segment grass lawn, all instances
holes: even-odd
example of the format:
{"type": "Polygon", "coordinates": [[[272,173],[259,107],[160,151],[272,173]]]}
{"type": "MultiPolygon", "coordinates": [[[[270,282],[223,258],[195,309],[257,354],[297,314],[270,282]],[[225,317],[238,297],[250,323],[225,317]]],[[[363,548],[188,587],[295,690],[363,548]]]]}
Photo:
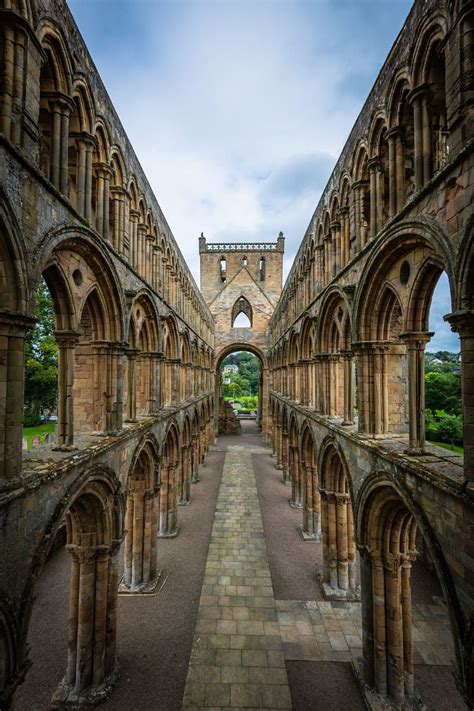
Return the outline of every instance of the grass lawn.
{"type": "Polygon", "coordinates": [[[51,422],[46,423],[32,427],[23,427],[23,437],[26,437],[28,441],[28,449],[32,449],[32,436],[37,435],[41,436],[41,442],[43,442],[44,436],[46,433],[50,433],[55,431],[55,424],[57,423],[51,422]]]}
{"type": "Polygon", "coordinates": [[[451,446],[450,444],[446,443],[428,440],[430,444],[433,444],[448,450],[453,451],[458,454],[463,454],[464,452],[463,447],[462,447],[455,445],[451,446]]]}

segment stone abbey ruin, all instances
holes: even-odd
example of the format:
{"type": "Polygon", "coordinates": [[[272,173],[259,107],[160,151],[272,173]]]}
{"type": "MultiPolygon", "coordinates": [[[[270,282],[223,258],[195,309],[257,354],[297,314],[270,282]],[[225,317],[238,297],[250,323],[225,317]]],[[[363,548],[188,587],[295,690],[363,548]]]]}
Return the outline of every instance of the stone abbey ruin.
{"type": "MultiPolygon", "coordinates": [[[[198,288],[126,136],[71,14],[63,0],[0,0],[0,709],[44,709],[27,691],[42,646],[34,645],[32,622],[44,571],[59,548],[66,552],[67,572],[67,642],[57,653],[63,679],[55,686],[50,707],[87,708],[104,701],[109,708],[131,708],[121,704],[120,667],[116,664],[125,614],[162,592],[162,550],[173,560],[173,548],[190,528],[181,528],[218,459],[221,362],[227,355],[245,349],[260,358],[259,445],[246,432],[226,453],[212,538],[207,538],[182,675],[176,683],[183,708],[301,708],[295,700],[291,660],[350,663],[359,701],[371,709],[424,709],[416,667],[420,662],[417,634],[424,628],[435,652],[438,639],[440,676],[445,663],[456,690],[456,701],[474,707],[474,236],[473,237],[474,5],[469,0],[416,0],[356,121],[309,224],[286,282],[282,285],[283,233],[274,242],[222,244],[199,239],[202,291],[198,288]],[[447,273],[451,299],[445,318],[460,337],[464,454],[456,454],[427,441],[425,432],[424,357],[430,337],[430,300],[441,273],[447,273]],[[294,545],[314,556],[314,606],[308,602],[295,639],[289,634],[291,598],[284,604],[272,590],[278,552],[267,560],[252,466],[277,468],[272,486],[287,497],[300,529],[294,545]],[[36,327],[35,304],[41,278],[45,280],[53,301],[59,372],[56,441],[32,450],[22,450],[24,356],[27,334],[36,327]],[[430,571],[440,596],[421,626],[411,571],[421,564],[430,571]],[[312,621],[312,656],[301,657],[303,622],[312,621]],[[238,314],[248,316],[250,328],[233,326],[238,314]]],[[[159,705],[160,688],[147,704],[135,708],[173,708],[159,705]]]]}

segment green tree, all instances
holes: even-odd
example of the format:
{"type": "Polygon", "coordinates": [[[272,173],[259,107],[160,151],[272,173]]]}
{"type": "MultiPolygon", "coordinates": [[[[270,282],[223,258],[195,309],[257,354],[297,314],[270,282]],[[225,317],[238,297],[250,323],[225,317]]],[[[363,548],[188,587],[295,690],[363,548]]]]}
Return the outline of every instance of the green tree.
{"type": "Polygon", "coordinates": [[[439,410],[444,410],[450,414],[457,415],[461,413],[461,386],[460,373],[454,372],[451,367],[451,371],[443,372],[437,370],[426,373],[425,378],[425,404],[426,408],[434,411],[439,410]]]}
{"type": "Polygon", "coordinates": [[[24,423],[30,425],[38,424],[40,420],[40,408],[55,409],[57,402],[58,351],[54,333],[55,321],[54,306],[46,283],[42,279],[37,293],[36,306],[37,323],[35,328],[30,331],[27,336],[25,350],[25,408],[24,423]]]}
{"type": "Polygon", "coordinates": [[[444,416],[440,419],[438,427],[438,435],[441,441],[449,443],[451,446],[463,442],[463,435],[462,422],[459,416],[448,414],[444,414],[444,416]]]}

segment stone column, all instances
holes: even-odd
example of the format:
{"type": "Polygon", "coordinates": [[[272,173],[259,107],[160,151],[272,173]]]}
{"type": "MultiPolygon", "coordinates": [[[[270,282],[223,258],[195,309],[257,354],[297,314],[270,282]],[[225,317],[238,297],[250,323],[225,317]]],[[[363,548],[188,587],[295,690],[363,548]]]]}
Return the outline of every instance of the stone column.
{"type": "Polygon", "coordinates": [[[77,210],[89,223],[91,220],[92,198],[92,179],[93,155],[96,144],[94,136],[86,133],[82,133],[77,137],[78,151],[78,157],[76,183],[77,197],[77,210]]]}
{"type": "Polygon", "coordinates": [[[73,398],[74,380],[74,371],[75,363],[74,352],[79,339],[78,333],[70,331],[56,331],[55,336],[58,347],[58,393],[57,410],[58,418],[56,430],[56,444],[55,449],[68,451],[74,448],[74,402],[73,398]]]}
{"type": "Polygon", "coordinates": [[[10,317],[3,313],[0,325],[0,479],[12,478],[20,474],[22,457],[22,434],[24,378],[24,346],[27,329],[34,325],[35,320],[13,315],[10,317]]]}
{"type": "Polygon", "coordinates": [[[107,164],[98,162],[93,165],[96,173],[96,226],[97,232],[107,240],[109,239],[109,192],[111,169],[107,164]]]}
{"type": "Polygon", "coordinates": [[[59,709],[67,705],[86,706],[104,701],[109,696],[115,677],[116,602],[117,596],[116,555],[120,542],[109,545],[93,545],[93,534],[81,534],[81,545],[71,544],[67,546],[72,558],[69,610],[69,634],[67,667],[65,677],[54,694],[51,704],[52,708],[59,709]]]}
{"type": "Polygon", "coordinates": [[[424,355],[426,345],[434,333],[422,332],[408,332],[401,335],[402,340],[406,343],[408,362],[408,395],[409,417],[409,445],[407,453],[414,455],[424,454],[425,444],[425,418],[424,355]]]}
{"type": "Polygon", "coordinates": [[[293,508],[302,508],[302,487],[300,466],[299,459],[299,449],[297,445],[289,444],[289,471],[291,483],[291,493],[290,506],[293,508]]]}
{"type": "Polygon", "coordinates": [[[200,481],[199,474],[199,451],[198,436],[195,434],[193,434],[191,440],[191,464],[192,468],[191,475],[191,483],[197,483],[200,481]]]}
{"type": "Polygon", "coordinates": [[[432,177],[432,146],[431,129],[428,105],[428,95],[426,85],[421,85],[410,92],[409,99],[413,107],[414,115],[415,178],[416,190],[420,189],[432,177]]]}
{"type": "Polygon", "coordinates": [[[303,475],[303,520],[302,533],[304,540],[320,540],[320,511],[319,506],[315,507],[316,502],[315,491],[316,468],[305,462],[301,462],[301,468],[303,475]]]}
{"type": "Polygon", "coordinates": [[[373,610],[372,575],[371,557],[367,548],[360,546],[359,549],[361,592],[362,635],[363,648],[362,669],[363,681],[370,687],[374,687],[375,682],[374,673],[374,646],[373,629],[374,625],[373,610]]]}
{"type": "Polygon", "coordinates": [[[127,415],[126,422],[137,422],[136,405],[136,360],[138,353],[138,349],[129,349],[126,354],[127,358],[127,415]]]}
{"type": "Polygon", "coordinates": [[[160,489],[160,510],[159,537],[168,538],[172,538],[176,537],[178,533],[177,522],[177,503],[176,480],[176,474],[178,462],[173,462],[172,464],[166,463],[163,467],[162,471],[164,475],[160,489]]]}
{"type": "Polygon", "coordinates": [[[291,484],[291,480],[289,468],[289,442],[288,433],[283,427],[282,432],[282,462],[283,482],[286,484],[291,484]]]}
{"type": "Polygon", "coordinates": [[[186,445],[181,447],[181,475],[181,487],[179,499],[179,505],[189,505],[191,502],[191,489],[190,485],[191,481],[190,450],[190,446],[186,445]]]}
{"type": "Polygon", "coordinates": [[[344,376],[344,409],[342,425],[354,425],[354,375],[353,352],[347,349],[340,352],[343,358],[344,376]]]}
{"type": "Polygon", "coordinates": [[[138,265],[138,226],[140,217],[140,213],[134,209],[130,209],[129,214],[129,242],[130,246],[129,259],[131,267],[136,270],[138,265]]]}
{"type": "Polygon", "coordinates": [[[474,484],[474,311],[465,309],[455,312],[444,317],[450,324],[453,331],[458,333],[460,337],[461,361],[461,380],[463,412],[464,456],[464,477],[471,486],[474,484]]]}

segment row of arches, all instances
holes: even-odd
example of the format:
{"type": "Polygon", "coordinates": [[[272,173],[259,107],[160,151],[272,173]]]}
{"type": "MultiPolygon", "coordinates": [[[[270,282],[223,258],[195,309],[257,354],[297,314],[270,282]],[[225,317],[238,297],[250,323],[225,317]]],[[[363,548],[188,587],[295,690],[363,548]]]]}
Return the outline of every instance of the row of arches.
{"type": "Polygon", "coordinates": [[[322,567],[318,573],[324,597],[331,600],[361,600],[363,641],[362,681],[382,698],[391,702],[396,708],[409,707],[415,700],[412,593],[411,572],[416,560],[428,554],[427,561],[436,572],[449,612],[458,676],[467,693],[471,671],[469,656],[462,653],[464,623],[449,569],[437,540],[437,535],[414,500],[411,492],[386,471],[375,472],[365,478],[361,485],[350,466],[340,442],[332,435],[321,436],[308,421],[299,417],[281,401],[273,399],[271,404],[272,444],[278,468],[283,470],[284,481],[291,485],[290,505],[302,511],[301,528],[304,539],[314,541],[322,546],[322,567]]]}
{"type": "Polygon", "coordinates": [[[21,469],[24,364],[23,355],[26,332],[34,323],[19,313],[35,311],[31,301],[41,278],[45,280],[51,296],[55,319],[54,334],[58,349],[58,388],[56,448],[67,450],[77,447],[80,436],[93,434],[114,435],[140,418],[155,416],[162,408],[173,407],[213,391],[213,351],[187,325],[180,321],[146,288],[125,292],[110,256],[95,235],[83,229],[73,228],[58,231],[41,244],[30,261],[31,272],[27,271],[27,261],[6,202],[3,207],[0,248],[2,254],[0,288],[4,310],[1,317],[6,358],[2,373],[9,385],[4,391],[2,476],[15,476],[21,469]]]}
{"type": "Polygon", "coordinates": [[[344,150],[307,231],[276,310],[275,328],[281,333],[315,298],[319,291],[329,284],[339,271],[366,246],[447,163],[460,147],[458,138],[453,137],[455,106],[449,100],[461,86],[467,89],[469,69],[459,56],[466,48],[462,43],[447,41],[454,24],[461,37],[467,37],[472,23],[472,12],[460,13],[459,18],[452,16],[447,8],[440,6],[437,11],[422,19],[415,31],[406,29],[412,33],[409,43],[399,43],[398,48],[407,47],[408,52],[396,57],[389,76],[381,75],[373,91],[377,93],[377,106],[357,123],[357,140],[344,150]],[[456,89],[450,83],[449,68],[455,65],[462,76],[456,89]]]}
{"type": "Polygon", "coordinates": [[[163,299],[208,342],[212,331],[212,324],[201,296],[171,236],[154,198],[137,177],[140,173],[139,166],[130,167],[123,132],[100,114],[96,103],[97,88],[80,64],[61,28],[51,18],[38,20],[33,29],[31,12],[25,12],[22,6],[8,3],[12,12],[2,27],[3,65],[5,69],[4,85],[0,95],[1,131],[12,143],[28,152],[47,179],[84,219],[90,228],[115,249],[154,291],[158,292],[163,299]],[[29,123],[33,112],[38,138],[30,150],[27,143],[28,131],[23,117],[27,110],[29,123]],[[29,67],[28,78],[23,70],[24,65],[29,67]]]}
{"type": "MultiPolygon", "coordinates": [[[[453,329],[460,333],[464,413],[467,422],[470,416],[468,399],[471,358],[468,349],[472,332],[472,311],[463,309],[463,318],[457,315],[459,307],[472,302],[472,284],[468,284],[467,275],[472,263],[472,227],[468,225],[458,253],[437,224],[427,225],[415,221],[395,227],[378,240],[362,271],[356,287],[333,285],[320,298],[315,308],[301,314],[298,322],[273,344],[269,358],[273,390],[326,416],[339,418],[342,425],[357,424],[359,433],[370,436],[409,435],[408,452],[423,453],[425,445],[424,414],[424,350],[432,335],[429,329],[430,303],[441,273],[446,272],[451,298],[451,315],[447,315],[453,329]],[[354,410],[357,395],[357,416],[354,410]]],[[[467,457],[464,470],[470,471],[470,436],[465,422],[467,457]]]]}
{"type": "Polygon", "coordinates": [[[179,421],[173,418],[167,425],[161,441],[149,429],[135,446],[127,472],[120,474],[105,466],[86,471],[77,477],[54,513],[34,559],[23,601],[24,616],[15,617],[6,598],[0,602],[2,661],[0,668],[0,699],[7,703],[15,684],[21,680],[28,667],[27,652],[28,625],[34,600],[34,582],[40,577],[49,554],[64,527],[66,531],[66,547],[70,556],[69,621],[67,655],[64,678],[56,691],[52,702],[55,707],[67,703],[96,704],[109,696],[116,674],[116,644],[121,625],[117,610],[117,594],[145,594],[155,591],[160,572],[159,539],[178,535],[178,506],[191,504],[191,482],[198,482],[200,471],[213,438],[213,402],[207,399],[196,407],[185,411],[179,421]]]}

